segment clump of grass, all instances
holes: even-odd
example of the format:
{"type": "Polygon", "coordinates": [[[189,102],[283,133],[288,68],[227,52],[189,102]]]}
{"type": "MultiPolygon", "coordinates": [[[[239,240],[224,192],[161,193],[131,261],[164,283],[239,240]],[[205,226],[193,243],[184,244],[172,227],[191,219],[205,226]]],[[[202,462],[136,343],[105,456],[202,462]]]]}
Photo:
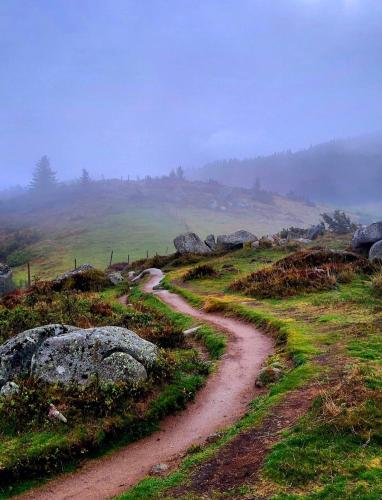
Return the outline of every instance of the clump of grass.
{"type": "Polygon", "coordinates": [[[369,388],[365,382],[365,378],[358,367],[340,380],[335,386],[329,389],[321,391],[320,402],[318,409],[318,417],[320,422],[333,428],[338,432],[348,432],[359,435],[368,440],[375,435],[382,439],[382,396],[381,392],[369,388]]]}
{"type": "Polygon", "coordinates": [[[224,302],[221,300],[212,298],[208,298],[205,302],[203,307],[204,311],[208,313],[215,312],[222,312],[226,311],[229,305],[229,304],[224,302]]]}
{"type": "Polygon", "coordinates": [[[374,275],[372,279],[372,289],[373,293],[377,296],[382,297],[382,271],[380,271],[374,275]]]}
{"type": "Polygon", "coordinates": [[[348,284],[352,282],[356,277],[356,273],[351,269],[347,268],[340,271],[337,275],[337,282],[343,284],[348,284]]]}
{"type": "Polygon", "coordinates": [[[217,273],[213,266],[209,264],[201,264],[187,271],[183,277],[183,281],[189,281],[197,279],[199,279],[207,277],[213,277],[217,276],[217,273]]]}

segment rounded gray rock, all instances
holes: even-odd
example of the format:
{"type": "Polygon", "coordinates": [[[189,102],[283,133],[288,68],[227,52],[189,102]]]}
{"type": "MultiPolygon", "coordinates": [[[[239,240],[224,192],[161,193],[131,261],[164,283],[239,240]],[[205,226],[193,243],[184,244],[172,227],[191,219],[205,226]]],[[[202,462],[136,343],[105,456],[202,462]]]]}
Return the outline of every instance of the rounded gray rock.
{"type": "Polygon", "coordinates": [[[182,255],[191,253],[198,254],[206,254],[211,252],[211,250],[206,243],[201,240],[198,235],[192,232],[188,232],[177,236],[174,240],[174,245],[178,253],[182,254],[182,255]]]}
{"type": "Polygon", "coordinates": [[[371,248],[370,249],[369,256],[369,260],[372,261],[379,259],[377,260],[382,260],[382,240],[373,244],[371,248]]]}
{"type": "Polygon", "coordinates": [[[231,234],[225,235],[219,235],[217,238],[217,247],[224,250],[232,250],[242,248],[245,243],[251,243],[259,239],[253,234],[245,230],[240,230],[231,234]]]}
{"type": "Polygon", "coordinates": [[[370,248],[373,244],[382,240],[382,222],[377,222],[368,226],[364,226],[360,228],[354,233],[352,241],[352,249],[370,248]]]}
{"type": "Polygon", "coordinates": [[[159,349],[153,344],[143,339],[130,330],[120,327],[110,326],[85,329],[80,329],[64,325],[48,325],[21,333],[0,346],[0,387],[16,377],[32,375],[48,383],[61,383],[65,385],[73,383],[88,384],[95,376],[103,383],[122,381],[134,383],[147,379],[147,370],[156,364],[159,349]]]}
{"type": "Polygon", "coordinates": [[[10,398],[20,392],[20,390],[19,386],[15,382],[9,381],[1,388],[0,392],[0,396],[6,398],[10,398]]]}

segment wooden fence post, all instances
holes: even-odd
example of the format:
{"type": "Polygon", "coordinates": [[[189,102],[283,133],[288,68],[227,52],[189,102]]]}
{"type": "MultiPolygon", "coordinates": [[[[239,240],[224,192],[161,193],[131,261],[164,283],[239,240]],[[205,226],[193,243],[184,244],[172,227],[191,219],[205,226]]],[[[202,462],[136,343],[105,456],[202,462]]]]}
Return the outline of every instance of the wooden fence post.
{"type": "Polygon", "coordinates": [[[130,256],[128,253],[128,259],[127,262],[129,266],[130,263],[130,256]]]}
{"type": "Polygon", "coordinates": [[[77,261],[75,257],[74,262],[74,269],[77,269],[77,261]]]}
{"type": "Polygon", "coordinates": [[[32,286],[31,285],[31,277],[30,262],[27,263],[27,267],[28,283],[28,287],[32,286]]]}
{"type": "Polygon", "coordinates": [[[113,266],[112,265],[113,255],[113,250],[111,251],[110,260],[109,267],[113,266]]]}

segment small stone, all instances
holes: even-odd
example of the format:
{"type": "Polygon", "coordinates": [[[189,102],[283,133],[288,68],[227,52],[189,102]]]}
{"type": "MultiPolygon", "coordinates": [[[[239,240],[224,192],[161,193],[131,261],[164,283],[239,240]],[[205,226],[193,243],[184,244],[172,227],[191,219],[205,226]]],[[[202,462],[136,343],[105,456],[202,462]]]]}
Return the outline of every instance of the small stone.
{"type": "Polygon", "coordinates": [[[255,383],[256,386],[261,388],[277,381],[282,377],[284,373],[282,369],[271,365],[265,367],[261,369],[255,383]]]}
{"type": "Polygon", "coordinates": [[[215,432],[207,437],[206,442],[209,443],[214,443],[218,441],[218,440],[222,438],[223,434],[223,432],[215,432]]]}
{"type": "Polygon", "coordinates": [[[183,330],[183,335],[185,336],[189,336],[194,334],[195,333],[201,328],[200,326],[196,326],[196,327],[191,328],[184,331],[183,330]]]}
{"type": "Polygon", "coordinates": [[[160,475],[165,473],[169,468],[170,467],[166,464],[164,463],[160,463],[153,466],[152,467],[150,471],[150,474],[155,475],[160,475]]]}
{"type": "Polygon", "coordinates": [[[9,381],[1,388],[0,392],[0,396],[7,398],[10,398],[20,392],[20,390],[19,386],[15,382],[9,381]]]}
{"type": "Polygon", "coordinates": [[[111,272],[107,274],[107,276],[110,281],[113,285],[117,285],[120,283],[124,281],[124,278],[120,271],[114,271],[116,272],[111,272]]]}
{"type": "Polygon", "coordinates": [[[55,420],[54,419],[64,423],[67,423],[67,420],[65,416],[52,404],[49,405],[49,410],[48,417],[53,420],[55,420]]]}

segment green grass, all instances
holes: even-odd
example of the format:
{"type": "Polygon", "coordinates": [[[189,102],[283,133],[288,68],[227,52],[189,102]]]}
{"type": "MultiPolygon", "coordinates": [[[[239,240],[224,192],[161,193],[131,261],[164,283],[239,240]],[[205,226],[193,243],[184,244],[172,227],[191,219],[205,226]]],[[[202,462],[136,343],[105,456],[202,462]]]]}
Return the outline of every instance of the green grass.
{"type": "MultiPolygon", "coordinates": [[[[89,262],[98,268],[103,269],[109,264],[111,250],[114,250],[114,262],[126,261],[129,254],[132,261],[145,257],[148,250],[150,255],[173,253],[173,238],[179,234],[188,231],[197,232],[202,238],[211,233],[220,234],[236,231],[238,227],[238,213],[227,210],[226,212],[200,208],[176,206],[168,203],[155,203],[146,202],[140,206],[131,204],[125,199],[102,197],[96,200],[88,201],[81,207],[66,207],[60,214],[47,212],[37,213],[29,224],[42,232],[43,238],[37,243],[26,249],[34,256],[32,260],[32,274],[44,278],[51,278],[73,267],[75,258],[78,264],[89,262]]],[[[277,197],[274,206],[267,206],[267,210],[273,216],[264,216],[263,206],[259,205],[259,211],[240,211],[240,227],[260,235],[275,232],[298,221],[303,225],[309,225],[318,221],[322,207],[305,207],[301,214],[301,204],[277,197]]],[[[14,269],[16,282],[26,280],[26,265],[14,269]]],[[[19,222],[25,225],[25,218],[19,222]]]]}
{"type": "MultiPolygon", "coordinates": [[[[189,479],[199,464],[207,461],[231,438],[249,428],[255,428],[277,403],[291,391],[316,378],[330,395],[333,386],[327,385],[331,375],[340,365],[347,375],[355,369],[359,369],[365,384],[372,390],[381,391],[382,371],[381,367],[382,351],[380,328],[382,317],[382,299],[372,294],[370,277],[357,275],[351,283],[340,285],[334,290],[275,300],[251,300],[238,294],[226,293],[229,282],[265,264],[254,260],[250,251],[245,250],[207,261],[220,271],[225,263],[232,265],[240,272],[234,275],[223,272],[219,277],[202,279],[183,284],[181,277],[191,266],[169,272],[165,286],[179,293],[194,306],[201,308],[207,305],[222,313],[249,321],[270,332],[276,337],[278,356],[290,354],[295,366],[277,383],[271,386],[268,394],[255,399],[247,415],[224,433],[219,441],[189,455],[173,473],[164,478],[147,478],[121,497],[125,500],[136,498],[171,498],[171,489],[177,486],[187,486],[189,479]],[[325,355],[329,356],[327,365],[325,355]]],[[[321,403],[318,399],[309,413],[292,429],[283,435],[267,456],[260,474],[260,483],[240,485],[227,494],[234,498],[263,496],[279,500],[304,499],[343,499],[376,500],[382,497],[382,414],[377,402],[359,402],[360,425],[371,425],[372,437],[369,443],[367,432],[359,434],[350,428],[329,424],[316,416],[321,403]]],[[[262,260],[274,260],[280,256],[272,250],[261,251],[262,260]]],[[[362,389],[358,386],[353,389],[355,395],[362,389]]],[[[353,391],[344,397],[352,398],[353,391]]],[[[346,404],[338,400],[339,407],[346,404]]],[[[342,241],[337,246],[342,249],[342,241]]],[[[356,412],[352,418],[358,419],[356,412]]]]}

